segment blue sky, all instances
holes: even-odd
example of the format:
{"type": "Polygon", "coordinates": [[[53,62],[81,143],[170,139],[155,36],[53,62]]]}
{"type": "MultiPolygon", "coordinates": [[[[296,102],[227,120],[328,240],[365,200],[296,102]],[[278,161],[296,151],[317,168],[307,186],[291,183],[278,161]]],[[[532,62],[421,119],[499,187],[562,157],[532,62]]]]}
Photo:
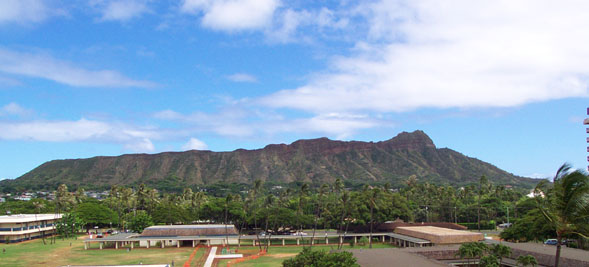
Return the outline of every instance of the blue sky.
{"type": "Polygon", "coordinates": [[[424,130],[439,147],[447,147],[491,163],[517,175],[536,177],[550,177],[562,163],[569,162],[578,168],[586,169],[586,134],[582,121],[586,116],[589,74],[589,18],[585,13],[585,3],[561,1],[538,5],[536,1],[292,1],[270,0],[180,0],[176,1],[120,0],[59,1],[54,0],[5,0],[0,2],[0,178],[16,178],[47,160],[196,149],[228,151],[240,148],[253,149],[272,143],[290,143],[298,139],[324,137],[343,140],[382,141],[404,131],[424,130]]]}

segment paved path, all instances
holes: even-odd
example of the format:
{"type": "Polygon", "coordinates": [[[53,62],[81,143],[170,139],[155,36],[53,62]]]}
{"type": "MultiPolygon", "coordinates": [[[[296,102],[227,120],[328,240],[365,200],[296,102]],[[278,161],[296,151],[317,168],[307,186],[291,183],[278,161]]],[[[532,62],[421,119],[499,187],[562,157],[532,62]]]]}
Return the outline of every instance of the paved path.
{"type": "Polygon", "coordinates": [[[357,261],[362,267],[398,266],[404,266],[435,267],[446,266],[446,264],[436,261],[428,259],[422,256],[404,251],[404,249],[390,248],[384,248],[380,249],[358,249],[346,250],[352,252],[357,259],[357,261]]]}
{"type": "Polygon", "coordinates": [[[207,259],[204,265],[204,267],[211,267],[215,258],[216,253],[217,249],[217,247],[211,247],[211,249],[207,259]]]}
{"type": "MultiPolygon", "coordinates": [[[[537,243],[533,243],[529,242],[525,243],[515,243],[503,241],[501,244],[511,247],[511,248],[534,252],[549,255],[556,255],[556,246],[552,245],[548,245],[537,243]]],[[[567,248],[569,247],[561,246],[561,258],[567,258],[574,259],[582,261],[589,261],[589,252],[581,249],[567,248]]],[[[485,240],[489,244],[499,244],[498,241],[485,240]]]]}

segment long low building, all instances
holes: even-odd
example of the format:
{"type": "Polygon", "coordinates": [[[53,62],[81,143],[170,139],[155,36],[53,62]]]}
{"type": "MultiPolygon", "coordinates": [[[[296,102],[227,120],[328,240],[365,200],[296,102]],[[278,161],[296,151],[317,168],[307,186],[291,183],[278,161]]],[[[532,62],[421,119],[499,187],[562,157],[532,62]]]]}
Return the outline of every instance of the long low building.
{"type": "Polygon", "coordinates": [[[152,226],[145,229],[137,238],[141,239],[139,246],[144,247],[155,246],[157,242],[166,242],[165,245],[172,246],[186,246],[194,244],[192,243],[211,245],[234,244],[238,244],[238,231],[234,225],[212,224],[203,224],[199,225],[172,225],[152,226]]]}
{"type": "Polygon", "coordinates": [[[60,214],[20,214],[16,215],[12,215],[0,216],[0,243],[15,243],[38,238],[55,234],[55,223],[63,216],[60,214]]]}
{"type": "Polygon", "coordinates": [[[458,244],[468,242],[475,242],[480,241],[484,239],[483,233],[467,232],[469,231],[451,229],[432,226],[411,226],[409,227],[395,227],[395,233],[416,238],[424,239],[429,241],[434,244],[438,245],[443,244],[458,244]]]}

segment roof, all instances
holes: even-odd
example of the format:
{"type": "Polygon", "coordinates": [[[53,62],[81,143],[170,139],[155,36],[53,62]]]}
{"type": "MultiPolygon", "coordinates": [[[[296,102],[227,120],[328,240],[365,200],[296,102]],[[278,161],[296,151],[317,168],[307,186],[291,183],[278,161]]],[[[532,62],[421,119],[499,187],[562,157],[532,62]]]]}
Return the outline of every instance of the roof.
{"type": "Polygon", "coordinates": [[[234,225],[212,224],[201,224],[197,225],[172,225],[152,226],[147,228],[142,232],[140,236],[142,237],[151,236],[149,237],[166,236],[196,236],[219,235],[237,235],[238,232],[234,225]]]}
{"type": "Polygon", "coordinates": [[[420,244],[424,244],[431,243],[430,241],[424,239],[412,237],[410,236],[393,233],[388,234],[386,235],[394,238],[403,240],[408,241],[414,243],[420,244]]]}
{"type": "Polygon", "coordinates": [[[436,244],[452,244],[468,242],[473,242],[483,240],[483,234],[459,230],[430,226],[414,226],[410,227],[397,227],[394,232],[400,234],[428,240],[436,244]]]}
{"type": "Polygon", "coordinates": [[[50,220],[59,219],[63,216],[60,214],[17,214],[15,215],[10,215],[0,216],[0,223],[14,223],[33,222],[37,221],[50,220]]]}

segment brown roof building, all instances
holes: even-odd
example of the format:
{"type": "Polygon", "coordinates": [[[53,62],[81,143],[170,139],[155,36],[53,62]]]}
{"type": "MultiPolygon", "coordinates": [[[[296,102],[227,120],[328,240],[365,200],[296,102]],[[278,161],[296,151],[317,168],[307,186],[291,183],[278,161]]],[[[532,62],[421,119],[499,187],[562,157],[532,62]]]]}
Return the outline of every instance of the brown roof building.
{"type": "Polygon", "coordinates": [[[456,244],[470,242],[476,242],[485,239],[482,233],[469,232],[467,231],[444,228],[432,226],[411,226],[409,227],[396,227],[395,232],[396,233],[417,238],[428,240],[436,245],[441,244],[456,244]]]}
{"type": "Polygon", "coordinates": [[[215,236],[234,235],[238,235],[238,231],[234,225],[212,224],[202,224],[198,225],[172,225],[152,226],[147,228],[141,233],[140,237],[164,237],[197,236],[215,236]]]}

